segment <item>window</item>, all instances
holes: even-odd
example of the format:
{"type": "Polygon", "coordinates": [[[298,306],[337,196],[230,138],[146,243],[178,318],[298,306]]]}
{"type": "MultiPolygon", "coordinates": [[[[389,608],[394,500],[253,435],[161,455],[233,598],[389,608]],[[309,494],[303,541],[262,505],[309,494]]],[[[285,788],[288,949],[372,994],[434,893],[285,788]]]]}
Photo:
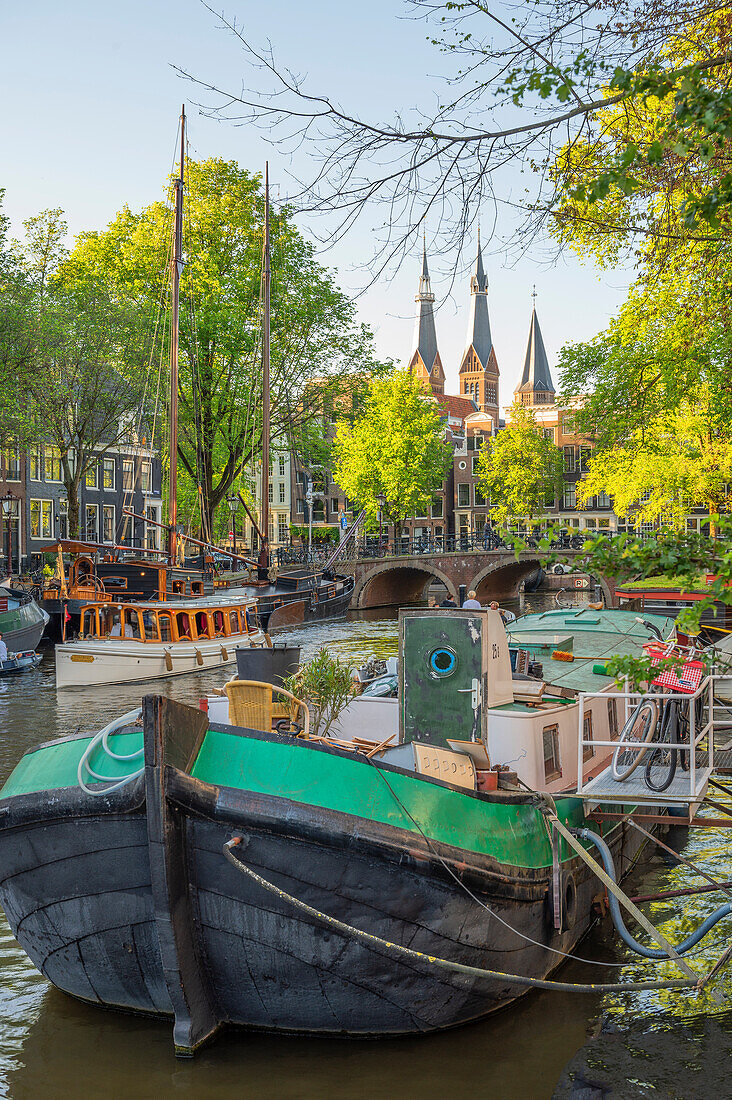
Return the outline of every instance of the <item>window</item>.
{"type": "Polygon", "coordinates": [[[269,503],[273,503],[273,485],[271,480],[268,485],[268,499],[269,503]]]}
{"type": "Polygon", "coordinates": [[[543,427],[543,438],[553,442],[554,440],[554,427],[543,427]]]}
{"type": "Polygon", "coordinates": [[[472,458],[472,473],[475,475],[478,469],[479,455],[477,455],[472,458]]]}
{"type": "Polygon", "coordinates": [[[148,459],[140,462],[140,485],[142,492],[148,494],[152,492],[152,470],[151,463],[148,459]]]}
{"type": "Polygon", "coordinates": [[[574,416],[563,415],[561,419],[561,430],[563,435],[573,435],[575,432],[574,416]]]}
{"type": "Polygon", "coordinates": [[[544,503],[545,508],[554,509],[556,504],[556,498],[553,490],[547,489],[545,494],[544,503]]]}
{"type": "Polygon", "coordinates": [[[607,701],[608,713],[608,721],[610,740],[616,740],[618,736],[617,699],[610,699],[607,701]]]}
{"type": "Polygon", "coordinates": [[[103,479],[102,481],[103,489],[107,490],[115,488],[115,460],[112,458],[103,458],[103,479]]]}
{"type": "Polygon", "coordinates": [[[284,478],[285,474],[285,459],[284,455],[280,455],[278,460],[279,476],[284,478]]]}
{"type": "Polygon", "coordinates": [[[579,447],[579,468],[580,472],[587,472],[592,453],[591,448],[587,447],[579,447]]]}
{"type": "Polygon", "coordinates": [[[62,482],[62,473],[61,454],[59,448],[48,444],[45,448],[45,481],[62,482]]]}
{"type": "Polygon", "coordinates": [[[611,504],[610,498],[608,494],[604,491],[597,494],[597,508],[610,508],[611,504]]]}
{"type": "Polygon", "coordinates": [[[332,498],[331,503],[331,510],[333,513],[337,513],[339,508],[338,499],[336,498],[332,498]]]}
{"type": "Polygon", "coordinates": [[[278,488],[279,500],[280,505],[286,503],[286,488],[284,483],[280,483],[278,488]]]}
{"type": "Polygon", "coordinates": [[[283,515],[278,515],[278,543],[286,543],[289,538],[289,526],[287,517],[283,515]]]}
{"type": "Polygon", "coordinates": [[[564,472],[575,472],[575,448],[570,446],[563,447],[564,467],[564,472]]]}
{"type": "Polygon", "coordinates": [[[562,500],[562,507],[565,509],[572,509],[576,508],[576,485],[565,482],[562,500]]]}
{"type": "Polygon", "coordinates": [[[8,440],[4,445],[2,451],[3,463],[6,481],[16,481],[20,480],[20,451],[18,443],[12,440],[8,440]]]}
{"type": "Polygon", "coordinates": [[[442,518],[443,514],[443,503],[442,498],[436,498],[432,501],[431,508],[431,514],[432,518],[442,518]]]}
{"type": "Polygon", "coordinates": [[[146,522],[146,528],[145,532],[146,544],[146,549],[159,550],[159,527],[152,525],[158,523],[158,512],[155,506],[150,506],[145,508],[146,522]]]}
{"type": "Polygon", "coordinates": [[[33,446],[30,451],[30,478],[37,481],[41,480],[42,461],[41,456],[41,450],[40,446],[33,446]]]}
{"type": "Polygon", "coordinates": [[[115,507],[112,505],[103,505],[103,542],[113,543],[115,540],[115,530],[116,524],[115,507]]]}
{"type": "Polygon", "coordinates": [[[481,507],[486,505],[486,499],[484,495],[477,484],[474,487],[474,502],[476,507],[481,507]]]}
{"type": "Polygon", "coordinates": [[[304,514],[305,510],[305,502],[303,498],[297,497],[297,514],[304,514]]]}
{"type": "Polygon", "coordinates": [[[561,762],[559,752],[559,729],[558,725],[554,724],[543,729],[544,772],[546,781],[552,779],[561,777],[561,762]]]}
{"type": "MultiPolygon", "coordinates": [[[[583,723],[583,742],[593,741],[592,712],[590,711],[584,714],[583,723]]],[[[583,744],[583,760],[591,759],[594,755],[594,747],[590,744],[583,744]]]]}
{"type": "Polygon", "coordinates": [[[85,538],[89,541],[98,541],[98,505],[86,505],[85,510],[85,538]]]}
{"type": "Polygon", "coordinates": [[[85,480],[86,487],[96,489],[98,486],[98,469],[97,462],[93,460],[93,462],[86,471],[85,480]]]}
{"type": "Polygon", "coordinates": [[[134,464],[132,459],[122,459],[122,488],[126,491],[131,491],[134,487],[134,464]]]}
{"type": "Polygon", "coordinates": [[[497,385],[489,383],[486,386],[486,395],[485,399],[486,403],[496,405],[498,400],[497,393],[497,385]]]}
{"type": "Polygon", "coordinates": [[[470,485],[461,483],[457,485],[458,495],[458,506],[462,507],[470,505],[470,485]]]}
{"type": "Polygon", "coordinates": [[[31,534],[31,538],[36,539],[45,539],[53,537],[53,502],[50,500],[31,499],[30,506],[31,534]]]}

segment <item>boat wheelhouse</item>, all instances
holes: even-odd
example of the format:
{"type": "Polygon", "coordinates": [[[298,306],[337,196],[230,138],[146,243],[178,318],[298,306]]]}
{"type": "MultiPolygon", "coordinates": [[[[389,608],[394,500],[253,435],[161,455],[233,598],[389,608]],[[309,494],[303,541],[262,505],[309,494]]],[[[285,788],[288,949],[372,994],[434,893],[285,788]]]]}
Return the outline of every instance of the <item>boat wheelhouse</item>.
{"type": "Polygon", "coordinates": [[[78,639],[56,646],[56,687],[60,688],[130,682],[183,674],[223,666],[235,662],[235,648],[266,644],[267,638],[259,625],[255,600],[227,599],[221,596],[191,601],[135,603],[96,601],[85,604],[80,610],[80,631],[78,639]]]}

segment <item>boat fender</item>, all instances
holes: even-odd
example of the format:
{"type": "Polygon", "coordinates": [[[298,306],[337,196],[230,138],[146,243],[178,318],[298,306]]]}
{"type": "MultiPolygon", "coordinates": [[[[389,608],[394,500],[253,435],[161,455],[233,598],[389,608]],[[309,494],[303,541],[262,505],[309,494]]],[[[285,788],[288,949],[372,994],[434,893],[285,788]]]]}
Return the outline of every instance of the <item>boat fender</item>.
{"type": "Polygon", "coordinates": [[[226,662],[228,662],[229,658],[228,651],[226,647],[225,646],[221,646],[221,653],[222,659],[226,662]]]}
{"type": "Polygon", "coordinates": [[[195,651],[196,657],[196,663],[200,666],[204,665],[203,658],[201,652],[196,647],[195,651]]]}
{"type": "MultiPolygon", "coordinates": [[[[574,926],[577,914],[577,891],[574,876],[569,870],[562,873],[561,884],[561,903],[562,907],[561,918],[557,930],[563,933],[571,930],[574,926]]],[[[547,922],[551,927],[555,928],[554,916],[553,891],[550,886],[547,896],[547,922]]]]}
{"type": "Polygon", "coordinates": [[[170,672],[173,670],[173,661],[172,656],[170,652],[166,650],[165,653],[165,662],[166,670],[170,672]]]}

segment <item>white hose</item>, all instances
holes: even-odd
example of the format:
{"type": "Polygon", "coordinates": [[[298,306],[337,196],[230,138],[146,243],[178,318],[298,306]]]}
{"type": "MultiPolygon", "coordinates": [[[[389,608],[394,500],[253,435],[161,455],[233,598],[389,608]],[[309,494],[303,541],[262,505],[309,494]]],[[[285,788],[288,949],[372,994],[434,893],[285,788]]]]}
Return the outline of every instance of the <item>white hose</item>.
{"type": "Polygon", "coordinates": [[[113,720],[93,737],[81,757],[77,770],[78,785],[88,794],[94,796],[106,795],[126,785],[143,772],[144,765],[129,775],[121,778],[106,776],[95,771],[88,762],[95,749],[101,744],[104,751],[110,758],[119,761],[130,761],[138,758],[144,754],[144,745],[131,754],[117,754],[109,747],[108,740],[109,736],[121,728],[139,720],[142,714],[142,708],[137,708],[113,720]],[[98,784],[91,788],[83,778],[85,768],[89,776],[104,783],[111,784],[100,789],[98,784]]]}

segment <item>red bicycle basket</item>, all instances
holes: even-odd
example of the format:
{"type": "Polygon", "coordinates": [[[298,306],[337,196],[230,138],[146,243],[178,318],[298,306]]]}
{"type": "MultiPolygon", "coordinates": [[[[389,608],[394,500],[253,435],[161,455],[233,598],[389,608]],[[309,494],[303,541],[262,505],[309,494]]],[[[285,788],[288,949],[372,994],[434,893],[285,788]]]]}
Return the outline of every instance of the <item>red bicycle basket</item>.
{"type": "Polygon", "coordinates": [[[703,662],[694,660],[684,659],[682,655],[657,646],[647,645],[643,647],[651,658],[653,665],[658,665],[673,657],[678,657],[683,660],[683,664],[674,668],[665,668],[652,680],[651,685],[684,694],[693,694],[697,691],[705,673],[705,667],[703,662]]]}

